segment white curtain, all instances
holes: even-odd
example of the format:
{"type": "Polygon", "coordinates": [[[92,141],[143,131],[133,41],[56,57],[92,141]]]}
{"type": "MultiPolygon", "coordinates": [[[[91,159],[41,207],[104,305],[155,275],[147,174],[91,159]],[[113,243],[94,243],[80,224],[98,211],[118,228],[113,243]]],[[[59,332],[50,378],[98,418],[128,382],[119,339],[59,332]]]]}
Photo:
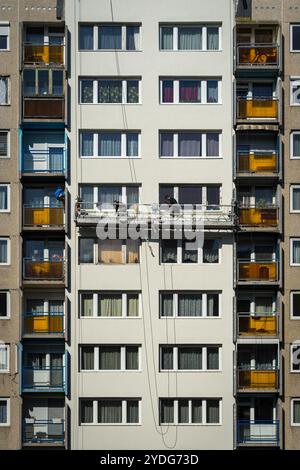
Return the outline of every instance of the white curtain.
{"type": "Polygon", "coordinates": [[[300,264],[300,241],[294,240],[293,241],[293,263],[296,264],[300,264]]]}
{"type": "Polygon", "coordinates": [[[7,263],[7,241],[5,240],[0,240],[0,263],[7,263]]]}
{"type": "Polygon", "coordinates": [[[201,50],[202,48],[202,28],[200,27],[194,26],[196,27],[179,27],[178,30],[178,49],[183,50],[201,50]]]}
{"type": "Polygon", "coordinates": [[[94,139],[94,135],[92,132],[88,132],[84,131],[81,134],[81,156],[93,156],[94,154],[93,145],[94,139]]]}
{"type": "Polygon", "coordinates": [[[99,400],[98,403],[98,422],[101,423],[121,423],[122,421],[122,401],[120,400],[99,400]]]}
{"type": "Polygon", "coordinates": [[[89,316],[87,317],[93,316],[93,294],[82,294],[81,297],[81,316],[89,316]]]}
{"type": "Polygon", "coordinates": [[[219,28],[217,27],[208,27],[207,30],[207,49],[210,50],[218,50],[219,48],[219,28]]]}
{"type": "Polygon", "coordinates": [[[81,420],[80,418],[81,423],[85,424],[86,423],[93,423],[93,401],[91,400],[82,400],[81,403],[81,420]]]}
{"type": "Polygon", "coordinates": [[[202,295],[200,294],[180,294],[179,297],[178,316],[201,316],[202,314],[202,295]]]}
{"type": "Polygon", "coordinates": [[[178,349],[178,369],[183,370],[201,370],[202,368],[202,347],[181,347],[179,348],[178,349]]]}
{"type": "Polygon", "coordinates": [[[208,347],[207,350],[207,369],[210,370],[218,370],[219,368],[219,348],[217,347],[208,347]]]}
{"type": "Polygon", "coordinates": [[[113,25],[114,26],[100,26],[98,30],[99,38],[99,49],[122,49],[122,30],[121,26],[117,26],[113,25]]]}
{"type": "Polygon", "coordinates": [[[0,105],[7,104],[8,102],[8,79],[5,77],[0,77],[0,105]]]}
{"type": "Polygon", "coordinates": [[[296,157],[300,157],[300,134],[293,134],[293,156],[296,157]]]}
{"type": "MultiPolygon", "coordinates": [[[[300,187],[298,188],[293,188],[293,210],[295,210],[300,211],[300,187]]],[[[1,201],[0,204],[1,206],[1,201]]]]}
{"type": "Polygon", "coordinates": [[[126,31],[126,49],[129,50],[139,50],[139,26],[127,26],[126,31]]]}
{"type": "Polygon", "coordinates": [[[8,362],[7,364],[8,356],[8,350],[6,346],[1,346],[0,349],[0,370],[4,370],[8,368],[8,362]]]}
{"type": "Polygon", "coordinates": [[[115,347],[108,346],[104,346],[99,348],[99,369],[102,370],[120,370],[121,366],[121,351],[119,346],[115,347]]]}
{"type": "Polygon", "coordinates": [[[201,155],[201,134],[199,133],[180,133],[179,136],[179,156],[183,156],[200,157],[201,155]]]}
{"type": "Polygon", "coordinates": [[[192,423],[202,423],[202,401],[200,400],[192,400],[192,423]]]}
{"type": "Polygon", "coordinates": [[[188,400],[184,400],[180,399],[182,400],[178,400],[178,423],[182,423],[181,424],[190,422],[189,421],[189,402],[188,400]]]}
{"type": "Polygon", "coordinates": [[[207,102],[210,103],[218,103],[218,81],[216,80],[208,80],[207,83],[207,102]]]}
{"type": "Polygon", "coordinates": [[[215,424],[219,423],[219,400],[207,400],[206,411],[207,416],[206,417],[206,422],[208,423],[215,424]]]}
{"type": "Polygon", "coordinates": [[[161,307],[161,316],[173,316],[173,294],[161,294],[161,298],[160,300],[161,304],[160,309],[161,307]]]}
{"type": "Polygon", "coordinates": [[[160,405],[160,423],[174,423],[174,400],[168,399],[164,400],[161,400],[160,405]]]}
{"type": "Polygon", "coordinates": [[[6,210],[7,208],[7,202],[8,204],[7,195],[7,186],[0,186],[0,210],[6,210]]]}
{"type": "Polygon", "coordinates": [[[127,316],[138,316],[139,314],[139,295],[137,294],[127,294],[127,316]]]}
{"type": "Polygon", "coordinates": [[[80,25],[79,34],[80,49],[83,50],[93,50],[93,26],[87,25],[80,25]]]}
{"type": "Polygon", "coordinates": [[[127,423],[138,423],[139,421],[139,402],[136,400],[128,400],[127,403],[127,423]]]}
{"type": "Polygon", "coordinates": [[[118,317],[122,316],[122,295],[116,294],[101,294],[99,297],[99,316],[108,317],[118,317]]]}
{"type": "Polygon", "coordinates": [[[173,48],[173,27],[161,27],[161,49],[166,50],[172,50],[173,48]]]}

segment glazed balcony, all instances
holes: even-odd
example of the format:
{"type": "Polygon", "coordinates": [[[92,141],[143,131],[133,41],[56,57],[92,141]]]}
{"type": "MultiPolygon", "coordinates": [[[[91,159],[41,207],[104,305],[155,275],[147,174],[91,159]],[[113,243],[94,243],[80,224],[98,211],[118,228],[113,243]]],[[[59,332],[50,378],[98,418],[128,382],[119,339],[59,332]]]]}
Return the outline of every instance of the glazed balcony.
{"type": "Polygon", "coordinates": [[[23,392],[39,391],[44,392],[65,392],[65,366],[55,367],[53,366],[37,368],[30,366],[23,366],[22,379],[22,388],[23,392]]]}
{"type": "Polygon", "coordinates": [[[65,422],[63,419],[55,418],[48,420],[41,420],[33,418],[25,418],[23,422],[23,444],[30,445],[43,445],[47,444],[52,445],[63,445],[65,440],[65,422]]]}
{"type": "Polygon", "coordinates": [[[41,312],[37,313],[23,313],[23,335],[52,335],[64,336],[64,312],[51,313],[47,312],[41,312]]]}
{"type": "Polygon", "coordinates": [[[279,48],[277,44],[269,44],[265,43],[263,44],[237,44],[236,51],[236,66],[239,68],[251,68],[255,69],[272,68],[279,68],[279,48]]]}
{"type": "Polygon", "coordinates": [[[244,445],[279,445],[279,420],[237,420],[237,443],[244,445]]]}
{"type": "Polygon", "coordinates": [[[268,314],[248,313],[250,312],[242,313],[240,311],[237,315],[237,335],[240,337],[275,337],[279,334],[278,321],[278,316],[276,313],[267,315],[268,314]]]}
{"type": "Polygon", "coordinates": [[[23,279],[26,281],[63,281],[64,277],[64,261],[62,260],[52,261],[54,260],[45,259],[33,260],[29,258],[25,258],[23,261],[23,279]]]}
{"type": "Polygon", "coordinates": [[[269,176],[267,175],[273,176],[278,174],[279,170],[278,159],[278,155],[273,151],[265,151],[261,150],[245,151],[237,150],[237,156],[236,173],[242,176],[269,176]]]}
{"type": "Polygon", "coordinates": [[[23,97],[23,119],[38,120],[52,120],[64,121],[65,117],[65,100],[64,96],[54,96],[50,97],[34,96],[29,97],[23,97]]]}
{"type": "Polygon", "coordinates": [[[64,148],[56,148],[54,147],[47,150],[31,150],[27,152],[23,151],[22,158],[22,175],[35,175],[39,174],[46,175],[56,175],[60,176],[65,174],[66,164],[65,153],[66,153],[64,148]]]}
{"type": "Polygon", "coordinates": [[[36,207],[32,205],[23,205],[23,226],[26,228],[39,228],[43,227],[50,228],[58,228],[62,229],[64,226],[64,207],[54,207],[46,205],[42,207],[36,207]]]}
{"type": "Polygon", "coordinates": [[[252,368],[243,368],[237,368],[237,391],[267,391],[276,392],[279,388],[279,372],[277,368],[263,370],[252,368]]]}
{"type": "Polygon", "coordinates": [[[65,62],[64,57],[64,45],[49,44],[49,43],[38,44],[26,43],[23,47],[23,64],[26,66],[48,66],[62,66],[63,68],[65,62]]]}
{"type": "Polygon", "coordinates": [[[279,207],[274,205],[264,207],[260,207],[249,205],[241,205],[238,210],[239,216],[239,224],[244,227],[257,228],[262,228],[271,229],[278,228],[279,222],[279,207]]]}
{"type": "Polygon", "coordinates": [[[247,98],[237,97],[237,103],[236,116],[238,121],[247,122],[252,120],[256,122],[259,121],[277,122],[279,119],[279,102],[278,98],[263,97],[259,98],[247,98]]]}
{"type": "Polygon", "coordinates": [[[237,262],[237,280],[242,282],[249,283],[257,282],[266,283],[275,283],[279,281],[278,262],[276,261],[253,261],[238,259],[237,262]]]}

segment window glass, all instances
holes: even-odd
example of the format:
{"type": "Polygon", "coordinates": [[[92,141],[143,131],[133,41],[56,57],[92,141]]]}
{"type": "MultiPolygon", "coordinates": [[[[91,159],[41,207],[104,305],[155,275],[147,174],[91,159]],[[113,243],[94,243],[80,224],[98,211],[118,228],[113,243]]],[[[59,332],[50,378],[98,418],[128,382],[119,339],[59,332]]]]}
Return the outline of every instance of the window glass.
{"type": "Polygon", "coordinates": [[[80,50],[93,50],[93,26],[89,25],[80,25],[79,30],[79,46],[80,50]]]}

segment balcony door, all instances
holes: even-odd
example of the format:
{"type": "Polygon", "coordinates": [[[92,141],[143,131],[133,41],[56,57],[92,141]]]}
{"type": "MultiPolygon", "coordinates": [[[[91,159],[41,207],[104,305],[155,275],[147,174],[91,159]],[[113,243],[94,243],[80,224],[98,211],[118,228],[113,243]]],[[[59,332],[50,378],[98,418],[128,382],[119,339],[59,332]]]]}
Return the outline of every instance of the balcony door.
{"type": "Polygon", "coordinates": [[[50,356],[50,383],[51,387],[62,387],[63,383],[63,357],[61,353],[52,353],[50,356]]]}

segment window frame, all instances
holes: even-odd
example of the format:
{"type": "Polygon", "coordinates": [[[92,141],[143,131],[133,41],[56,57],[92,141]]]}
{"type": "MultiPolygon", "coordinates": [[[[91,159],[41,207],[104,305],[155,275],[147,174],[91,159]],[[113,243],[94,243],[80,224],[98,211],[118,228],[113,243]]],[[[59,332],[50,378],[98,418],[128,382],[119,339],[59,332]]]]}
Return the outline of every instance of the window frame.
{"type": "Polygon", "coordinates": [[[142,304],[141,291],[94,291],[96,292],[88,291],[79,291],[79,319],[102,319],[106,320],[110,319],[114,320],[127,319],[138,319],[142,318],[142,304]],[[98,315],[98,303],[100,295],[122,295],[122,316],[108,316],[98,315]],[[128,316],[127,311],[128,295],[130,295],[137,294],[138,296],[138,308],[139,316],[128,316]],[[91,316],[82,315],[82,305],[83,307],[82,296],[82,295],[87,294],[93,295],[93,315],[91,316]]]}
{"type": "Polygon", "coordinates": [[[177,319],[192,319],[196,320],[201,319],[218,319],[222,318],[222,291],[199,291],[195,290],[187,291],[176,291],[160,290],[158,298],[159,298],[158,312],[159,312],[159,319],[170,319],[168,318],[177,319]],[[184,316],[178,315],[179,307],[178,309],[179,301],[179,296],[186,294],[201,294],[202,298],[202,316],[184,316]],[[208,296],[212,294],[218,295],[218,316],[211,316],[207,315],[208,309],[207,307],[208,303],[208,296]],[[172,310],[173,316],[162,315],[162,295],[172,295],[173,308],[172,310]]]}
{"type": "Polygon", "coordinates": [[[159,373],[168,373],[172,372],[181,373],[196,373],[194,374],[203,373],[215,373],[213,372],[222,373],[222,344],[194,344],[188,343],[190,344],[159,344],[159,373]],[[179,349],[182,348],[197,348],[201,349],[202,359],[202,369],[181,369],[178,367],[179,359],[179,349]],[[208,369],[207,365],[208,363],[208,357],[207,350],[210,348],[218,348],[218,357],[219,369],[208,369]],[[173,369],[163,369],[162,364],[163,354],[162,356],[163,348],[173,348],[172,356],[173,354],[173,369]]]}
{"type": "Polygon", "coordinates": [[[142,86],[141,84],[142,80],[141,76],[125,77],[117,77],[115,76],[111,77],[107,76],[103,77],[86,77],[78,76],[79,84],[79,105],[90,105],[119,106],[123,104],[134,106],[142,104],[142,98],[141,100],[142,92],[142,86]],[[98,83],[102,80],[117,81],[121,81],[122,85],[122,99],[121,103],[114,103],[110,102],[106,103],[100,103],[98,100],[98,93],[99,87],[98,83]],[[82,101],[82,81],[86,81],[84,80],[89,80],[93,82],[93,101],[90,103],[86,103],[82,101]],[[127,102],[127,81],[138,81],[138,102],[134,103],[127,102]]]}
{"type": "Polygon", "coordinates": [[[39,97],[48,98],[61,98],[65,96],[66,87],[65,78],[65,74],[63,69],[55,68],[48,69],[44,67],[40,68],[30,69],[24,69],[22,76],[22,91],[23,97],[28,98],[32,97],[33,98],[39,97]],[[24,88],[24,72],[29,70],[33,70],[35,74],[35,93],[25,93],[24,88]],[[61,72],[62,76],[62,94],[53,94],[53,76],[55,72],[61,72]],[[48,76],[48,93],[44,94],[39,92],[39,72],[47,72],[48,76]]]}
{"type": "Polygon", "coordinates": [[[79,426],[138,426],[142,425],[142,405],[141,407],[142,398],[138,397],[125,397],[127,398],[119,397],[114,397],[88,398],[79,398],[79,426]],[[122,422],[118,423],[102,423],[98,422],[98,401],[122,401],[122,422]],[[93,422],[89,423],[82,423],[81,414],[81,401],[91,401],[93,405],[93,422]],[[138,418],[139,418],[137,423],[131,423],[127,421],[127,404],[131,401],[138,401],[138,418]]]}
{"type": "Polygon", "coordinates": [[[3,266],[10,266],[11,264],[11,256],[10,241],[10,237],[0,237],[0,241],[5,240],[7,243],[7,261],[6,263],[0,262],[0,267],[3,266]]]}
{"type": "Polygon", "coordinates": [[[6,159],[10,158],[10,131],[5,129],[0,129],[0,133],[5,134],[6,134],[6,139],[7,155],[0,155],[0,159],[6,159]]]}
{"type": "Polygon", "coordinates": [[[11,211],[11,187],[10,183],[0,183],[0,187],[6,187],[7,189],[7,208],[5,209],[1,209],[0,207],[0,213],[10,213],[11,211]]]}
{"type": "MultiPolygon", "coordinates": [[[[214,266],[220,266],[222,263],[222,249],[223,245],[221,237],[216,237],[214,238],[210,237],[205,240],[211,240],[218,241],[219,245],[218,254],[218,262],[214,263],[207,263],[203,262],[203,247],[198,247],[197,252],[197,263],[191,263],[183,262],[183,252],[184,250],[182,241],[186,241],[184,240],[174,240],[177,241],[177,261],[174,263],[162,262],[162,252],[163,248],[161,243],[169,240],[159,239],[160,245],[159,249],[160,253],[159,265],[170,265],[193,266],[209,266],[207,265],[214,266]]],[[[196,240],[191,240],[190,243],[192,243],[196,240]]],[[[186,240],[188,242],[190,240],[186,240]]]]}
{"type": "Polygon", "coordinates": [[[299,427],[300,425],[300,421],[296,423],[294,420],[294,402],[299,402],[300,405],[300,398],[291,398],[290,418],[290,425],[294,427],[299,427]]]}
{"type": "Polygon", "coordinates": [[[78,252],[78,259],[77,266],[84,265],[109,266],[119,266],[128,265],[128,266],[140,264],[141,260],[141,243],[140,239],[132,241],[139,241],[137,254],[138,254],[138,263],[127,263],[127,243],[129,239],[115,239],[122,241],[122,245],[121,250],[123,263],[104,263],[99,261],[99,242],[107,240],[102,240],[92,237],[86,237],[82,236],[84,237],[79,237],[78,252]],[[80,261],[80,240],[85,238],[90,238],[94,240],[93,247],[93,262],[84,262],[80,261]]]}
{"type": "Polygon", "coordinates": [[[162,52],[211,52],[222,52],[222,23],[196,23],[198,22],[190,23],[163,23],[159,23],[159,51],[162,52]],[[179,28],[183,27],[197,27],[201,28],[202,41],[202,45],[201,49],[179,49],[179,33],[178,35],[179,28]],[[208,49],[207,46],[207,36],[208,38],[207,29],[211,27],[214,27],[218,28],[218,49],[208,49]],[[173,45],[172,49],[166,49],[162,48],[162,28],[165,27],[172,28],[173,40],[173,45]]]}
{"type": "Polygon", "coordinates": [[[294,27],[298,27],[300,30],[300,23],[290,23],[290,53],[300,53],[300,48],[298,49],[293,49],[293,29],[294,27]]]}
{"type": "Polygon", "coordinates": [[[98,131],[83,129],[79,131],[79,158],[86,159],[112,159],[116,160],[127,159],[137,159],[141,158],[141,130],[96,130],[98,131]],[[105,156],[99,155],[99,135],[102,133],[111,133],[120,133],[121,141],[121,155],[105,156]],[[127,156],[127,135],[134,133],[138,135],[138,156],[127,156]],[[93,155],[87,155],[89,156],[82,155],[82,135],[85,133],[89,133],[93,134],[93,155]]]}
{"type": "Polygon", "coordinates": [[[138,52],[142,52],[142,34],[141,36],[142,30],[142,24],[133,22],[134,23],[118,23],[112,22],[94,23],[78,23],[78,52],[138,52]],[[121,26],[121,41],[122,45],[121,49],[103,49],[99,48],[99,28],[102,26],[121,26]],[[80,26],[89,26],[93,28],[93,49],[80,49],[80,26]],[[139,49],[127,49],[127,27],[139,27],[139,49]]]}
{"type": "Polygon", "coordinates": [[[222,105],[222,77],[219,76],[215,77],[200,76],[196,77],[191,76],[177,77],[159,76],[159,105],[186,105],[190,106],[191,105],[195,106],[200,105],[207,105],[211,106],[218,105],[222,105]],[[180,81],[188,81],[188,80],[200,82],[200,97],[201,97],[199,102],[180,102],[180,81]],[[207,81],[218,81],[218,102],[207,102],[207,81]],[[163,102],[163,81],[173,81],[173,102],[163,102]]]}
{"type": "Polygon", "coordinates": [[[293,139],[294,135],[299,135],[300,138],[300,131],[294,130],[290,132],[290,159],[294,160],[298,160],[300,159],[300,155],[298,156],[294,156],[293,153],[294,142],[293,139]]]}
{"type": "Polygon", "coordinates": [[[0,52],[10,52],[10,24],[9,22],[1,21],[0,23],[0,27],[6,27],[8,28],[7,41],[7,47],[4,49],[0,48],[0,52]]]}
{"type": "Polygon", "coordinates": [[[290,213],[296,213],[294,214],[300,213],[300,207],[298,210],[293,208],[293,193],[294,189],[299,189],[300,191],[300,184],[291,184],[290,187],[290,213]]]}
{"type": "Polygon", "coordinates": [[[10,76],[8,75],[0,75],[0,79],[6,79],[7,85],[7,102],[5,103],[0,103],[0,106],[10,106],[11,104],[11,91],[10,76]]]}
{"type": "Polygon", "coordinates": [[[290,346],[290,373],[296,374],[300,374],[300,363],[299,366],[299,370],[294,370],[293,367],[292,356],[293,358],[293,350],[295,349],[299,350],[298,356],[300,357],[300,342],[299,344],[291,343],[290,346]]]}
{"type": "Polygon", "coordinates": [[[6,401],[7,417],[7,422],[5,423],[0,423],[0,427],[9,427],[11,425],[10,420],[11,416],[10,415],[10,398],[2,397],[0,397],[0,401],[6,401]]]}
{"type": "Polygon", "coordinates": [[[90,373],[96,372],[105,373],[112,373],[127,372],[131,373],[142,372],[142,366],[141,362],[142,356],[142,344],[116,344],[104,343],[102,344],[91,345],[89,344],[79,344],[80,360],[80,365],[79,372],[90,373]],[[111,347],[120,348],[120,369],[100,369],[99,363],[100,353],[100,348],[111,347]],[[82,349],[86,347],[90,347],[94,349],[94,369],[82,369],[82,349]],[[138,369],[126,369],[126,358],[127,348],[131,347],[136,347],[138,350],[138,369]]]}
{"type": "Polygon", "coordinates": [[[299,263],[294,263],[293,260],[293,243],[295,242],[299,242],[300,244],[300,238],[298,237],[291,237],[290,240],[290,266],[297,267],[299,267],[300,265],[300,260],[299,263]]]}
{"type": "MultiPolygon", "coordinates": [[[[293,99],[293,82],[294,84],[298,83],[299,87],[299,95],[300,93],[300,76],[290,76],[290,106],[300,106],[300,100],[299,98],[299,102],[294,102],[293,99]]],[[[300,25],[299,26],[300,28],[300,25]]]]}
{"type": "Polygon", "coordinates": [[[2,349],[6,349],[7,353],[7,367],[4,369],[0,369],[0,374],[5,374],[10,373],[10,344],[5,343],[1,343],[0,346],[0,350],[2,349]]]}
{"type": "Polygon", "coordinates": [[[300,289],[299,291],[295,290],[291,290],[290,293],[290,319],[293,320],[300,320],[300,314],[297,316],[293,315],[294,305],[294,296],[295,294],[300,296],[300,289]]]}
{"type": "Polygon", "coordinates": [[[160,159],[178,159],[187,160],[191,159],[196,160],[202,159],[209,160],[219,159],[223,159],[222,144],[222,131],[218,130],[173,130],[159,130],[159,149],[158,154],[160,159]],[[185,133],[192,134],[201,135],[201,156],[179,156],[179,141],[180,135],[185,133]],[[219,138],[219,156],[211,156],[207,155],[207,138],[208,134],[218,134],[219,138]],[[173,155],[169,156],[161,156],[161,145],[162,141],[161,138],[162,134],[167,134],[172,135],[173,139],[173,155]]]}
{"type": "Polygon", "coordinates": [[[158,412],[160,426],[220,426],[223,424],[222,419],[222,398],[208,397],[204,398],[200,397],[185,398],[187,397],[169,398],[170,397],[165,398],[159,397],[159,408],[158,412]],[[219,403],[219,423],[207,423],[207,401],[217,400],[219,403]],[[170,423],[166,423],[162,422],[161,418],[162,414],[162,401],[164,400],[173,401],[173,409],[174,421],[170,423]],[[182,400],[188,401],[189,411],[189,423],[180,423],[178,418],[179,416],[178,409],[179,411],[178,402],[182,400]],[[193,423],[191,419],[192,401],[201,401],[202,411],[202,419],[201,423],[193,423]]]}
{"type": "Polygon", "coordinates": [[[6,294],[6,310],[7,314],[4,316],[0,316],[0,321],[3,320],[7,320],[11,318],[11,300],[10,291],[8,290],[1,289],[0,292],[0,294],[6,294]]]}

